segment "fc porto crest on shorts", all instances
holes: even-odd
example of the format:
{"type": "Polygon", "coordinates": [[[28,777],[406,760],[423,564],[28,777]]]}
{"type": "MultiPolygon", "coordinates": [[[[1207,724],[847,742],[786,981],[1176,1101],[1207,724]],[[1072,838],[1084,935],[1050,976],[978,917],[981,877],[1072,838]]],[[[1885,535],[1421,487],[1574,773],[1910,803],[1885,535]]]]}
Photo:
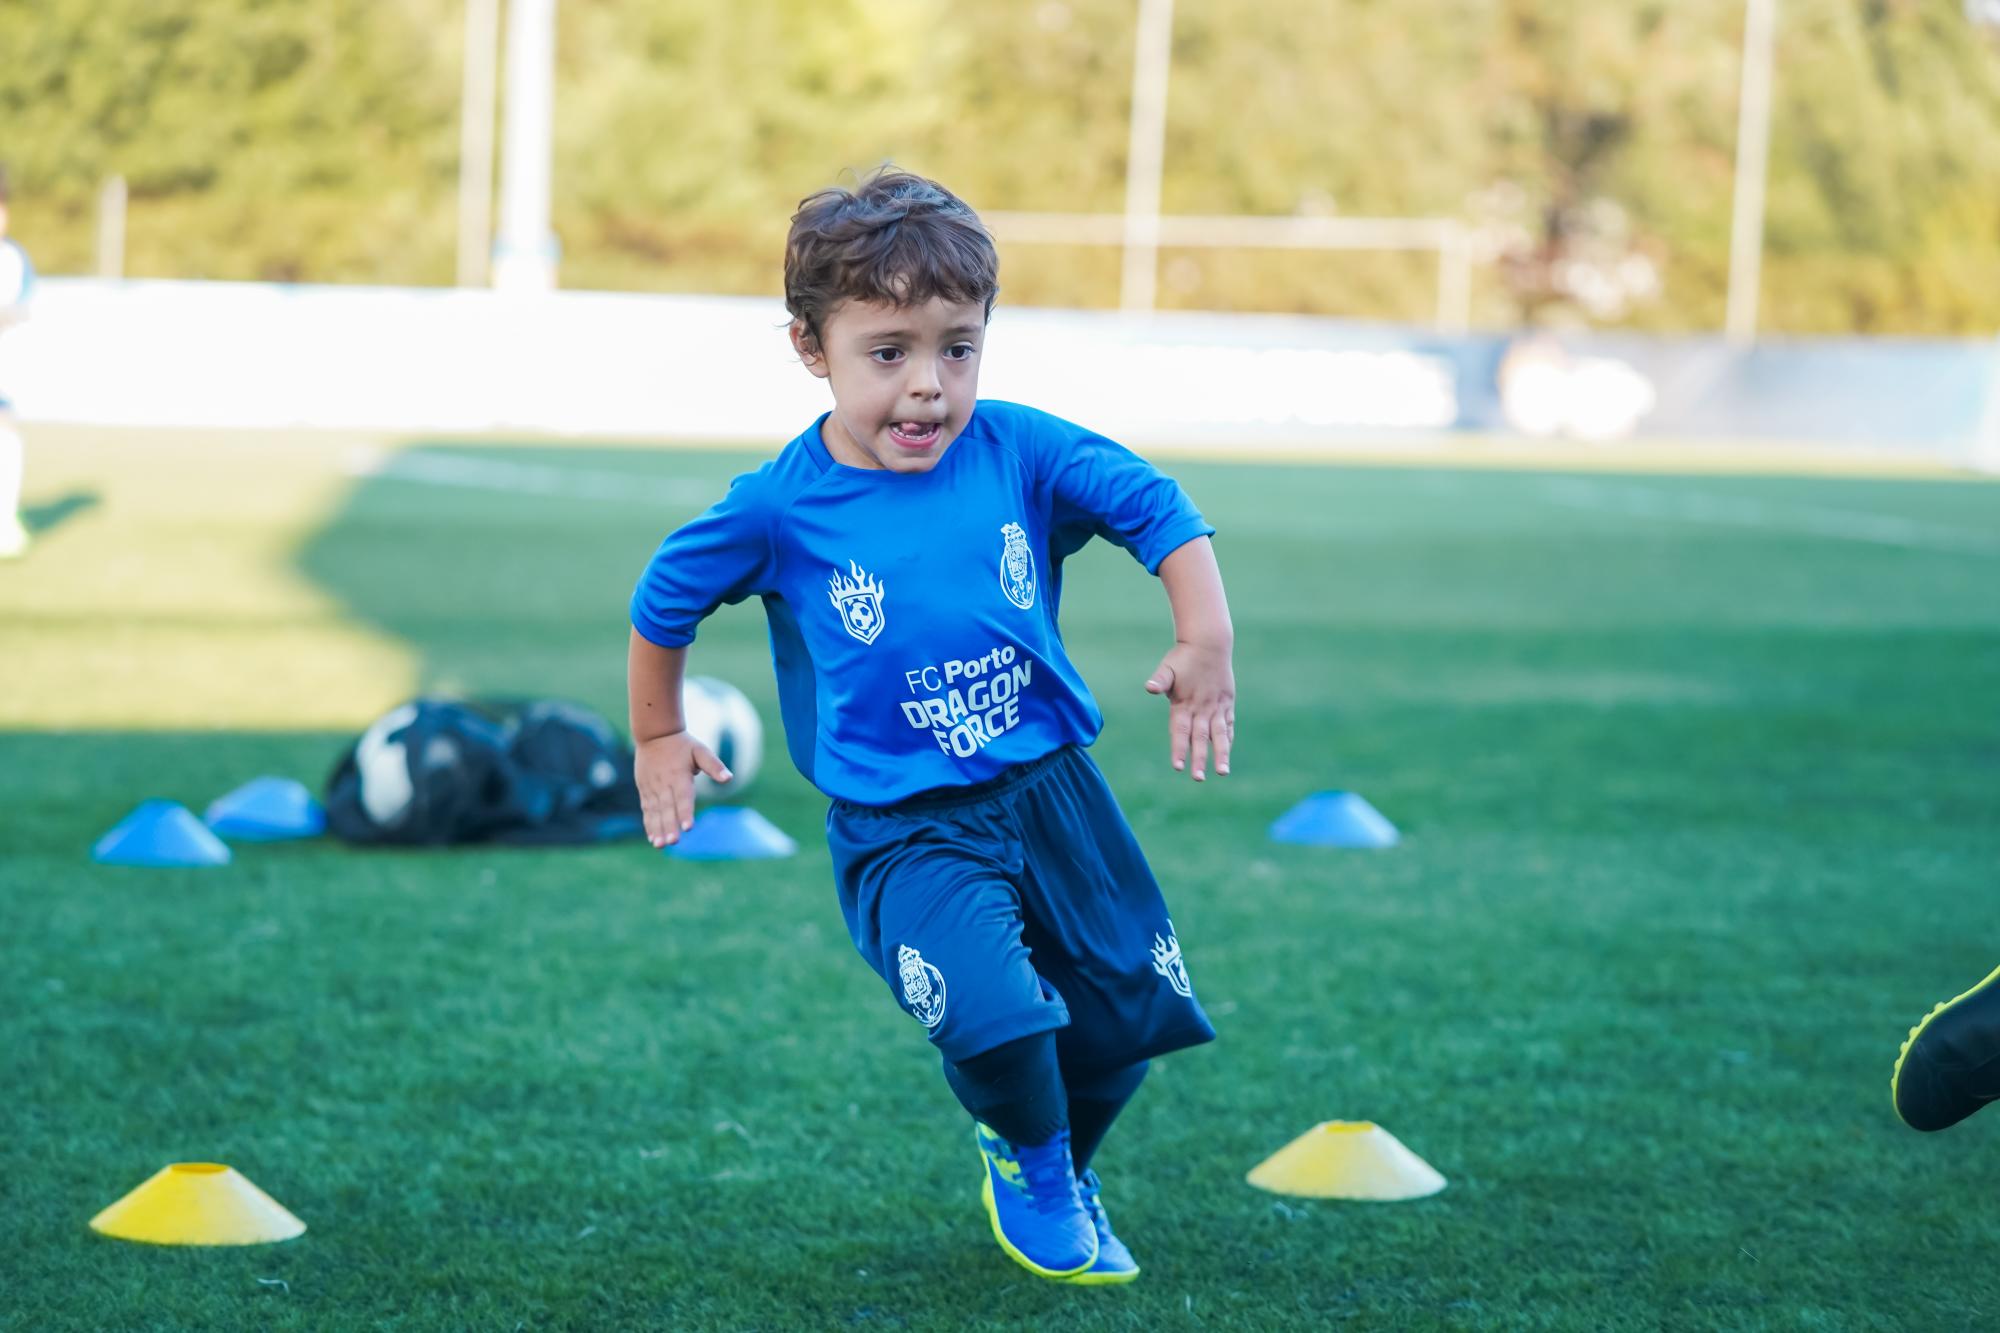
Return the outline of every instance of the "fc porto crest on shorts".
{"type": "Polygon", "coordinates": [[[1176,993],[1183,997],[1192,998],[1191,984],[1172,923],[1169,919],[1165,937],[1156,932],[1151,951],[1153,969],[1166,979],[1176,993]]]}
{"type": "Polygon", "coordinates": [[[1001,589],[1010,602],[1022,610],[1031,609],[1034,605],[1036,590],[1034,561],[1024,529],[1017,523],[1009,522],[1002,527],[1003,547],[999,568],[1001,589]]]}
{"type": "Polygon", "coordinates": [[[904,1001],[911,1014],[929,1029],[935,1030],[944,1018],[946,1000],[945,982],[938,969],[923,959],[918,950],[902,944],[898,949],[898,973],[904,1001]]]}
{"type": "Polygon", "coordinates": [[[841,616],[844,627],[851,636],[865,644],[872,644],[881,632],[884,624],[883,605],[886,587],[850,560],[851,577],[836,570],[834,578],[829,581],[829,598],[841,616]]]}

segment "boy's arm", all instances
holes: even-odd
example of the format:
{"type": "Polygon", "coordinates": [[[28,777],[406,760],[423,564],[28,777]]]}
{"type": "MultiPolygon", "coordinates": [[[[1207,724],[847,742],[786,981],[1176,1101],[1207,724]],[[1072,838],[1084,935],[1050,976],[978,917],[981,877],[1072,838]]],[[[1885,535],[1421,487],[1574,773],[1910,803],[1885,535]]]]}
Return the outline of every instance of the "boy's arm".
{"type": "Polygon", "coordinates": [[[694,774],[698,770],[717,782],[728,782],[732,776],[713,751],[687,735],[681,706],[686,647],[666,648],[653,643],[633,630],[628,645],[628,701],[630,726],[635,748],[635,779],[641,799],[644,824],[649,842],[656,848],[676,843],[694,820],[694,774]]]}
{"type": "Polygon", "coordinates": [[[631,633],[628,646],[628,706],[635,753],[635,773],[648,840],[657,848],[675,843],[694,822],[694,775],[698,770],[723,783],[731,776],[716,754],[687,735],[681,704],[686,649],[698,624],[723,603],[733,603],[773,589],[775,562],[770,485],[774,464],[767,463],[755,473],[737,478],[720,501],[670,534],[649,561],[630,600],[631,633]]]}
{"type": "Polygon", "coordinates": [[[1157,570],[1172,607],[1176,641],[1145,685],[1148,692],[1167,696],[1170,702],[1170,758],[1176,771],[1191,767],[1196,782],[1205,781],[1207,757],[1212,749],[1217,774],[1228,775],[1234,727],[1233,630],[1219,569],[1209,537],[1201,536],[1183,543],[1162,560],[1157,570]]]}

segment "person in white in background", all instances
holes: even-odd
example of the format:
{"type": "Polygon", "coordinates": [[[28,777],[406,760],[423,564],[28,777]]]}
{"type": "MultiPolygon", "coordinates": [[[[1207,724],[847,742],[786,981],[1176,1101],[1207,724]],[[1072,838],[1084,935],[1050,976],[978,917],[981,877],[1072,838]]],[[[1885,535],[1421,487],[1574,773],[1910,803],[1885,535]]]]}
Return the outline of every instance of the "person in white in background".
{"type": "MultiPolygon", "coordinates": [[[[19,514],[24,464],[24,450],[11,407],[0,384],[0,559],[22,556],[29,544],[29,534],[19,514]]],[[[21,246],[7,238],[9,189],[5,169],[0,166],[0,333],[26,317],[28,298],[34,282],[34,270],[21,246]]]]}

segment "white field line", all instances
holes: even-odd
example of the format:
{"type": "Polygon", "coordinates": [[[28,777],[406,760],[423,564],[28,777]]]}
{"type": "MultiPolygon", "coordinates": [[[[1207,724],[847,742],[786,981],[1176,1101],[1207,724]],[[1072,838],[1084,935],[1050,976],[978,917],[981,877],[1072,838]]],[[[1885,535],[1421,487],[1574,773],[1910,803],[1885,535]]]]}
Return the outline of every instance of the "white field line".
{"type": "Polygon", "coordinates": [[[347,468],[352,475],[430,485],[508,493],[651,504],[701,504],[721,498],[721,489],[710,483],[649,477],[639,474],[470,457],[418,451],[399,452],[365,449],[350,455],[347,468]]]}
{"type": "Polygon", "coordinates": [[[1777,503],[1698,492],[1681,492],[1633,484],[1560,479],[1547,482],[1542,493],[1553,503],[1584,510],[1672,522],[1803,534],[1831,539],[1895,547],[2000,556],[2000,536],[1893,516],[1800,504],[1777,503]]]}

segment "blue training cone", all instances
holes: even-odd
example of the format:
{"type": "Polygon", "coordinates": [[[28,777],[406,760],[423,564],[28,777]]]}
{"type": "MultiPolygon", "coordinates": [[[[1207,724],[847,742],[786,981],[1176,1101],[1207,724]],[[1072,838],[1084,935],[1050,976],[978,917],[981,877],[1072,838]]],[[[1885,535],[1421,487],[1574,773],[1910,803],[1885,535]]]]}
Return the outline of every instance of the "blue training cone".
{"type": "Polygon", "coordinates": [[[678,842],[664,849],[667,855],[696,860],[768,859],[788,857],[796,853],[798,847],[792,839],[752,809],[732,806],[712,806],[698,813],[692,829],[684,832],[678,842]]]}
{"type": "Polygon", "coordinates": [[[1401,838],[1396,828],[1364,798],[1353,792],[1326,791],[1305,798],[1273,822],[1268,833],[1273,841],[1308,845],[1353,848],[1384,848],[1396,845],[1401,838]]]}
{"type": "Polygon", "coordinates": [[[229,864],[232,856],[228,848],[186,808],[174,802],[155,799],[144,802],[93,845],[92,858],[98,863],[151,867],[208,866],[229,864]]]}
{"type": "Polygon", "coordinates": [[[289,778],[262,775],[218,798],[208,806],[203,819],[211,830],[221,837],[246,841],[274,841],[318,836],[325,831],[325,812],[303,784],[289,778]]]}

